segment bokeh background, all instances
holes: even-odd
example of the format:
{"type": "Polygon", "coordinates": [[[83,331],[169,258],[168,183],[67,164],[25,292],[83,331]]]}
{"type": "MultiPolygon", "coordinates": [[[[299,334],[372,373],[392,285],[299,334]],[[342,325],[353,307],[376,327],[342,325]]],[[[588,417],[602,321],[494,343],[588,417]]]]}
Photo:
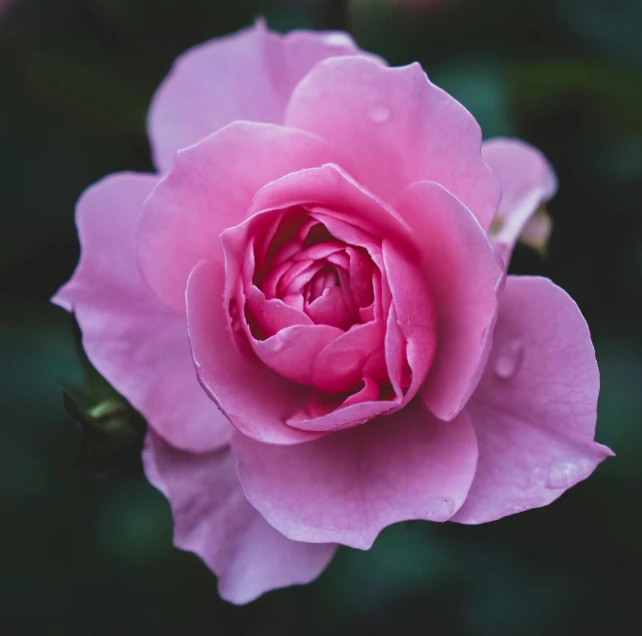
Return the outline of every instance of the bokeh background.
{"type": "Polygon", "coordinates": [[[439,0],[353,0],[349,25],[359,44],[401,65],[418,59],[432,78],[476,115],[486,136],[516,135],[536,144],[550,159],[560,176],[560,193],[550,205],[555,227],[547,258],[519,247],[511,270],[550,276],[577,300],[591,326],[602,376],[597,438],[617,452],[591,477],[550,506],[478,527],[407,522],[386,530],[367,554],[344,549],[317,582],[305,587],[272,592],[245,608],[228,605],[217,597],[216,580],[195,556],[172,549],[169,506],[141,477],[95,480],[77,468],[77,428],[62,407],[59,379],[78,380],[80,373],[69,316],[48,304],[48,298],[71,273],[79,252],[72,218],[75,199],[88,184],[113,171],[152,169],[144,130],[147,103],[175,56],[190,45],[243,27],[262,14],[274,29],[340,27],[345,17],[337,0],[14,0],[0,4],[0,295],[0,407],[0,623],[4,634],[72,635],[155,634],[381,634],[413,632],[465,635],[533,635],[631,633],[639,622],[642,552],[642,1],[632,0],[439,0]]]}

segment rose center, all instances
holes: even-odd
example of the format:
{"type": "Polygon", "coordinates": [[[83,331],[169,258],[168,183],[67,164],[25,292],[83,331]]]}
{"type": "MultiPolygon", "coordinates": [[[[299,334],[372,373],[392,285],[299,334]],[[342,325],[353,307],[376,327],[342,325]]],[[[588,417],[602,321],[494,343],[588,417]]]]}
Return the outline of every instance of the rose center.
{"type": "Polygon", "coordinates": [[[307,303],[311,303],[322,296],[325,290],[341,286],[340,279],[335,267],[327,265],[314,275],[308,284],[305,294],[307,303]]]}
{"type": "MultiPolygon", "coordinates": [[[[372,320],[374,313],[374,298],[373,277],[376,267],[368,250],[333,234],[326,226],[321,218],[317,218],[307,210],[296,208],[284,212],[271,232],[267,232],[257,239],[252,249],[255,266],[252,276],[252,281],[268,301],[277,300],[302,313],[315,324],[332,326],[347,331],[352,327],[372,320]]],[[[269,329],[262,337],[272,335],[269,329]]],[[[260,320],[260,316],[252,317],[260,320]]]]}

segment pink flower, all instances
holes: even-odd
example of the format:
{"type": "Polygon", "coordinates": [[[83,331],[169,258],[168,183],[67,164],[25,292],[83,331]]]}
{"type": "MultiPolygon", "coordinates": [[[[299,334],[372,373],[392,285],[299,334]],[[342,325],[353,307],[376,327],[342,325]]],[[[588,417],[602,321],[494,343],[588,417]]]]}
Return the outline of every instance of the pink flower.
{"type": "Polygon", "coordinates": [[[245,603],[273,588],[311,581],[324,569],[339,543],[367,550],[383,527],[408,518],[477,524],[550,503],[592,471],[611,451],[594,442],[599,377],[588,328],[573,300],[546,278],[505,276],[512,247],[533,213],[556,191],[555,175],[541,153],[520,141],[498,139],[482,144],[479,125],[461,105],[430,83],[418,64],[395,69],[358,49],[346,34],[298,31],[281,37],[260,25],[197,47],[181,56],[153,99],[148,130],[159,175],[124,173],[109,176],[87,190],[78,203],[77,220],[82,250],[80,264],[53,301],[77,315],[87,353],[100,372],[147,418],[150,428],[144,453],[146,475],[169,499],[174,517],[176,546],[197,553],[218,576],[221,596],[234,603],[245,603]],[[487,233],[495,218],[494,245],[487,233]]]}

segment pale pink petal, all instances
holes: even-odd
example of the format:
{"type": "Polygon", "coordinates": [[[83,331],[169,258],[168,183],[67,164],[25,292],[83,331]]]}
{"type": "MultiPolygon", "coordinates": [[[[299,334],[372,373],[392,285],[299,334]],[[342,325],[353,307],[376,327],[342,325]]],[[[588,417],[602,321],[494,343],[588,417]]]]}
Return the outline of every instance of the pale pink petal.
{"type": "Polygon", "coordinates": [[[438,184],[420,181],[407,190],[405,201],[399,206],[413,228],[418,242],[422,246],[423,262],[421,266],[432,290],[437,318],[437,347],[434,359],[422,391],[427,406],[437,418],[449,420],[461,410],[474,390],[483,371],[492,341],[492,333],[504,279],[504,269],[483,229],[467,208],[438,184]]]}
{"type": "Polygon", "coordinates": [[[162,300],[179,313],[185,309],[185,287],[188,275],[197,263],[220,249],[219,238],[222,231],[243,221],[257,192],[266,184],[291,172],[326,163],[330,152],[322,141],[308,133],[266,124],[238,122],[226,127],[195,145],[178,153],[172,172],[160,182],[146,202],[138,233],[138,253],[143,275],[162,300]]]}
{"type": "Polygon", "coordinates": [[[351,55],[367,55],[358,49],[348,34],[336,32],[295,31],[283,36],[269,31],[260,20],[254,26],[224,37],[218,38],[192,48],[180,56],[154,96],[149,113],[148,130],[155,163],[161,172],[169,172],[176,151],[188,147],[233,121],[240,120],[271,123],[281,123],[290,94],[295,86],[315,64],[329,57],[351,55]]]}
{"type": "Polygon", "coordinates": [[[598,464],[612,453],[609,449],[594,442],[599,375],[588,328],[576,304],[564,291],[545,278],[509,276],[502,302],[492,351],[486,371],[467,409],[475,427],[479,442],[479,463],[476,476],[465,504],[453,520],[470,524],[487,522],[521,511],[550,504],[569,488],[590,475],[598,464]]]}
{"type": "Polygon", "coordinates": [[[197,452],[211,451],[226,443],[233,428],[207,396],[198,382],[190,355],[185,318],[169,312],[146,285],[139,271],[135,250],[136,228],[144,200],[158,179],[151,175],[121,173],[106,178],[89,188],[78,201],[76,217],[81,246],[80,262],[70,281],[57,292],[53,302],[74,313],[82,331],[84,349],[97,370],[143,415],[151,427],[176,447],[197,452]]]}
{"type": "Polygon", "coordinates": [[[303,543],[290,540],[271,527],[249,503],[244,495],[237,477],[234,460],[227,447],[213,453],[196,455],[179,451],[167,445],[157,436],[148,434],[143,454],[143,462],[147,478],[170,502],[174,523],[174,542],[177,548],[196,553],[218,577],[219,592],[222,598],[234,604],[245,604],[273,589],[310,582],[320,574],[334,555],[336,545],[303,543]]]}
{"type": "Polygon", "coordinates": [[[384,67],[366,59],[354,57],[328,60],[317,65],[296,87],[287,109],[285,121],[287,125],[309,131],[321,137],[342,154],[341,165],[359,182],[393,206],[403,197],[406,187],[413,182],[427,180],[436,181],[450,191],[472,210],[484,227],[488,227],[495,213],[500,196],[499,186],[481,157],[481,130],[471,114],[448,94],[431,84],[418,64],[397,68],[384,67]]]}
{"type": "Polygon", "coordinates": [[[532,146],[516,139],[495,138],[485,142],[482,147],[482,156],[501,185],[502,196],[498,211],[493,223],[498,228],[492,233],[493,240],[504,261],[508,263],[515,243],[531,218],[541,205],[553,197],[557,189],[557,180],[553,169],[541,152],[532,146]]]}
{"type": "Polygon", "coordinates": [[[431,417],[418,399],[404,409],[390,416],[378,418],[365,425],[334,433],[313,442],[287,447],[261,444],[241,435],[234,435],[232,449],[238,463],[239,476],[246,496],[273,527],[292,539],[317,543],[335,542],[362,549],[369,549],[381,529],[393,523],[407,519],[448,520],[463,504],[472,481],[477,460],[477,444],[472,426],[464,413],[451,423],[439,422],[431,417]]]}
{"type": "Polygon", "coordinates": [[[320,434],[301,431],[285,425],[287,418],[307,404],[310,391],[280,376],[257,359],[249,359],[240,354],[233,343],[223,305],[224,282],[225,274],[223,264],[212,261],[200,263],[190,275],[187,292],[187,316],[189,335],[194,361],[199,379],[208,394],[241,432],[259,441],[274,444],[294,444],[316,438],[320,434]]]}

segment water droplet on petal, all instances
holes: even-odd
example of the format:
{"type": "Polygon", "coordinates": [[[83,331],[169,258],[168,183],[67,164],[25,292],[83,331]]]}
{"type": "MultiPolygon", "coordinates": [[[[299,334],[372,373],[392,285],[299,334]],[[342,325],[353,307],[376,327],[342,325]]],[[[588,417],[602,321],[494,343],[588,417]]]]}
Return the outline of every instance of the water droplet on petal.
{"type": "Polygon", "coordinates": [[[516,374],[523,360],[523,344],[519,338],[508,342],[503,345],[494,363],[494,371],[497,376],[502,379],[509,379],[516,374]]]}
{"type": "Polygon", "coordinates": [[[454,513],[455,504],[452,499],[445,497],[435,497],[427,501],[428,517],[431,521],[440,522],[446,521],[451,518],[454,513]]]}
{"type": "Polygon", "coordinates": [[[391,113],[390,109],[383,105],[376,105],[371,108],[368,114],[371,121],[375,123],[383,123],[389,120],[391,113]]]}
{"type": "Polygon", "coordinates": [[[559,460],[552,463],[550,467],[547,483],[547,487],[551,489],[566,489],[573,485],[578,479],[584,471],[584,467],[581,462],[572,462],[559,460]]]}
{"type": "Polygon", "coordinates": [[[274,352],[281,352],[285,348],[285,344],[286,344],[283,338],[282,338],[277,335],[277,337],[272,341],[270,349],[274,352]]]}
{"type": "Polygon", "coordinates": [[[352,46],[352,41],[350,37],[343,33],[336,32],[332,32],[325,35],[323,38],[324,43],[330,46],[352,46]]]}

